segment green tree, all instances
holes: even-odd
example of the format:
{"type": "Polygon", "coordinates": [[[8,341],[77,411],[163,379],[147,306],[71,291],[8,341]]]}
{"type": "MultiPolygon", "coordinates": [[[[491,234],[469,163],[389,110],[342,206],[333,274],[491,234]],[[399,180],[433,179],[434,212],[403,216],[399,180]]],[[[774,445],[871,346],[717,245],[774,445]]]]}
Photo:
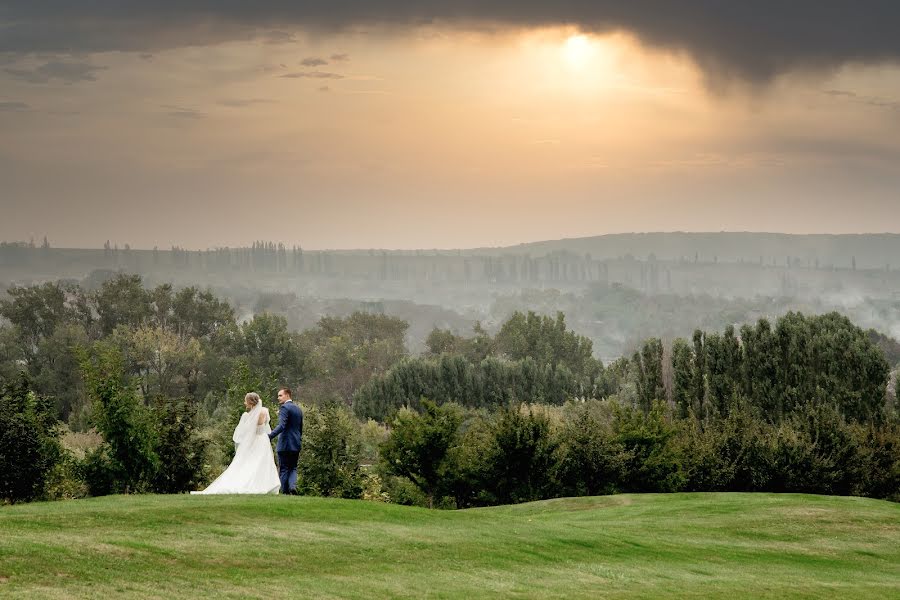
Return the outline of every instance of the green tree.
{"type": "Polygon", "coordinates": [[[639,405],[642,411],[648,414],[654,402],[666,399],[662,373],[663,353],[663,344],[659,338],[651,338],[645,342],[640,352],[636,352],[632,359],[638,374],[638,387],[639,405]]]}
{"type": "Polygon", "coordinates": [[[31,389],[26,377],[22,376],[17,383],[10,384],[0,379],[0,500],[12,502],[33,500],[43,496],[52,470],[64,457],[64,451],[60,443],[58,423],[54,415],[52,403],[36,395],[31,389]]]}
{"type": "Polygon", "coordinates": [[[405,338],[408,325],[405,321],[389,316],[356,312],[346,318],[323,317],[316,327],[303,332],[298,338],[307,379],[302,391],[304,399],[308,401],[337,400],[349,405],[355,392],[376,373],[383,373],[406,356],[405,338]]]}
{"type": "Polygon", "coordinates": [[[31,362],[36,358],[40,342],[52,335],[56,328],[65,323],[79,323],[85,327],[89,327],[91,322],[91,312],[84,295],[77,286],[54,283],[47,283],[39,286],[21,287],[12,287],[7,292],[9,299],[0,300],[0,315],[10,321],[17,329],[20,335],[25,359],[31,362]]]}
{"type": "Polygon", "coordinates": [[[774,453],[772,447],[773,427],[756,416],[747,402],[740,400],[731,406],[727,416],[721,419],[708,421],[702,424],[694,420],[682,421],[676,435],[675,453],[684,457],[684,467],[688,479],[685,489],[696,491],[760,491],[768,489],[774,464],[774,453]]]}
{"type": "Polygon", "coordinates": [[[95,346],[90,353],[84,352],[81,363],[87,392],[93,403],[91,421],[102,436],[105,444],[86,457],[89,488],[94,495],[119,492],[130,493],[146,491],[151,488],[159,466],[159,458],[156,451],[157,443],[157,432],[152,414],[138,398],[134,386],[125,372],[121,354],[114,348],[101,344],[95,346]]]}
{"type": "Polygon", "coordinates": [[[263,313],[256,315],[249,321],[240,325],[239,334],[234,340],[234,349],[235,355],[245,360],[249,367],[256,372],[270,374],[282,382],[298,382],[302,376],[301,357],[295,336],[288,331],[286,320],[282,317],[263,313]]]}
{"type": "Polygon", "coordinates": [[[77,414],[84,409],[85,400],[79,365],[79,349],[89,346],[88,334],[79,323],[68,323],[57,327],[50,336],[40,341],[36,357],[31,368],[33,375],[35,388],[55,403],[55,416],[61,420],[68,420],[73,413],[77,414]]]}
{"type": "Polygon", "coordinates": [[[692,406],[696,415],[702,419],[706,419],[709,413],[706,399],[707,393],[707,372],[705,338],[704,333],[700,330],[695,330],[692,337],[694,362],[693,361],[692,393],[692,406]]]}
{"type": "Polygon", "coordinates": [[[452,470],[450,449],[456,444],[461,419],[457,411],[451,406],[438,406],[429,400],[422,400],[423,414],[406,409],[399,411],[391,424],[391,435],[380,449],[382,465],[387,473],[408,478],[426,497],[429,508],[433,508],[434,502],[449,491],[449,474],[452,470]]]}
{"type": "Polygon", "coordinates": [[[17,327],[3,324],[0,324],[0,379],[12,380],[18,377],[23,368],[24,360],[24,354],[21,343],[21,337],[17,327]]]}
{"type": "Polygon", "coordinates": [[[434,358],[444,354],[465,354],[467,339],[454,333],[448,329],[446,330],[435,327],[429,334],[425,341],[426,347],[426,351],[425,355],[430,358],[434,358]]]}
{"type": "Polygon", "coordinates": [[[176,399],[160,396],[155,399],[152,413],[156,426],[155,452],[159,460],[152,488],[157,493],[179,493],[199,489],[207,480],[206,454],[209,442],[201,433],[197,419],[197,405],[189,399],[176,399]]]}
{"type": "Polygon", "coordinates": [[[672,492],[682,490],[687,480],[682,464],[682,458],[676,450],[673,440],[676,430],[667,416],[663,402],[657,402],[648,414],[627,407],[618,408],[613,422],[614,440],[625,449],[626,455],[622,483],[624,490],[636,492],[672,492]]]}
{"type": "Polygon", "coordinates": [[[551,434],[550,423],[545,415],[530,408],[516,405],[500,408],[493,428],[491,444],[486,459],[488,489],[499,504],[505,504],[531,501],[553,496],[555,488],[554,474],[557,470],[557,442],[551,434]]]}
{"type": "Polygon", "coordinates": [[[854,494],[871,497],[900,501],[900,422],[891,421],[886,423],[858,426],[856,436],[859,441],[859,470],[854,494]]]}
{"type": "Polygon", "coordinates": [[[362,495],[364,475],[360,465],[362,450],[359,424],[345,406],[335,403],[329,403],[319,409],[313,408],[305,410],[304,421],[303,450],[300,456],[299,466],[300,482],[299,486],[301,493],[344,498],[358,498],[362,495]]]}
{"type": "Polygon", "coordinates": [[[570,417],[565,422],[559,436],[557,478],[564,494],[577,496],[614,493],[624,464],[624,448],[613,440],[613,436],[608,422],[599,415],[594,408],[596,401],[589,401],[577,405],[570,417]]]}
{"type": "Polygon", "coordinates": [[[786,413],[792,412],[813,400],[835,404],[843,415],[850,420],[862,422],[883,417],[885,393],[889,375],[889,367],[882,353],[864,331],[854,325],[845,317],[837,313],[808,317],[798,313],[789,313],[777,321],[775,332],[778,357],[776,392],[786,413]]]}
{"type": "Polygon", "coordinates": [[[100,330],[103,336],[108,336],[119,326],[137,328],[145,324],[153,315],[152,294],[143,287],[142,280],[139,275],[120,275],[112,279],[105,281],[93,295],[93,301],[99,320],[100,330]]]}
{"type": "Polygon", "coordinates": [[[178,334],[185,337],[202,338],[208,337],[219,330],[235,323],[234,312],[227,302],[220,300],[210,291],[201,291],[195,287],[188,287],[180,290],[176,293],[172,302],[172,315],[170,321],[171,325],[178,334]]]}
{"type": "Polygon", "coordinates": [[[807,402],[792,412],[777,428],[775,438],[775,452],[770,489],[777,491],[848,495],[853,492],[861,464],[861,455],[857,437],[836,406],[828,403],[807,402]]]}
{"type": "Polygon", "coordinates": [[[679,418],[685,418],[691,413],[693,393],[692,385],[694,377],[693,368],[694,358],[691,347],[685,339],[679,337],[673,341],[672,352],[673,384],[673,399],[679,418]]]}
{"type": "Polygon", "coordinates": [[[741,330],[742,351],[743,393],[755,406],[759,407],[763,415],[778,422],[783,414],[780,395],[776,393],[776,385],[778,374],[778,356],[776,340],[768,320],[760,319],[755,327],[744,325],[741,330]]]}
{"type": "Polygon", "coordinates": [[[173,397],[181,395],[191,395],[196,388],[202,357],[202,350],[199,341],[194,338],[182,337],[171,331],[158,326],[142,326],[136,329],[117,328],[112,337],[116,341],[128,360],[130,368],[138,376],[140,388],[144,397],[148,399],[158,395],[173,397]]]}
{"type": "Polygon", "coordinates": [[[555,319],[547,316],[540,316],[530,311],[526,314],[517,311],[503,324],[495,339],[498,351],[515,361],[530,357],[540,364],[564,364],[580,381],[591,382],[600,370],[600,363],[592,357],[592,341],[566,329],[564,313],[558,312],[555,319]]]}

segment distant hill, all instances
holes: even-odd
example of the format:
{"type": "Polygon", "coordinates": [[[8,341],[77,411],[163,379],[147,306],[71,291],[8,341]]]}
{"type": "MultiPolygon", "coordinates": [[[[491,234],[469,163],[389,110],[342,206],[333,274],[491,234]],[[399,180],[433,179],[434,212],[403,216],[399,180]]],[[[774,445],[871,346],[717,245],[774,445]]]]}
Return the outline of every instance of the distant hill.
{"type": "Polygon", "coordinates": [[[535,242],[494,249],[480,249],[475,252],[488,254],[527,253],[538,256],[556,252],[570,252],[578,254],[590,254],[593,259],[612,259],[629,255],[645,260],[651,254],[660,260],[697,259],[702,263],[714,260],[733,262],[742,260],[750,262],[758,261],[761,256],[767,265],[774,258],[780,264],[784,264],[788,257],[805,261],[819,261],[820,265],[851,269],[854,257],[857,267],[862,269],[883,268],[887,265],[900,266],[900,234],[821,234],[807,235],[741,232],[698,233],[676,232],[616,234],[535,242]]]}

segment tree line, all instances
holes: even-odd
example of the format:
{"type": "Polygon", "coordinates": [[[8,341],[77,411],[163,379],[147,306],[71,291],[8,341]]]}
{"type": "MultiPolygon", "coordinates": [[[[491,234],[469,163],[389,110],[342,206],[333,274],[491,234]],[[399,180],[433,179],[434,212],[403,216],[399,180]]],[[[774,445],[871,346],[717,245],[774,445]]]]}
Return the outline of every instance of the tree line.
{"type": "Polygon", "coordinates": [[[405,346],[406,322],[380,314],[356,313],[346,318],[324,317],[308,331],[290,331],[284,319],[262,313],[239,323],[230,305],[198,288],[146,287],[138,276],[119,275],[89,290],[64,282],[11,289],[0,310],[0,420],[0,497],[8,501],[137,492],[175,493],[199,488],[230,460],[230,434],[240,414],[243,393],[257,390],[270,399],[279,385],[291,384],[309,411],[299,485],[305,493],[430,505],[463,507],[613,491],[740,490],[805,491],[896,498],[900,485],[900,447],[896,398],[888,398],[889,369],[877,340],[837,313],[809,317],[798,313],[721,332],[696,332],[691,340],[649,338],[633,353],[605,366],[593,356],[591,341],[566,327],[565,316],[515,312],[493,336],[478,325],[469,337],[437,328],[428,336],[426,354],[411,358],[405,346]],[[82,451],[73,451],[68,437],[79,431],[94,431],[98,441],[82,451]]]}

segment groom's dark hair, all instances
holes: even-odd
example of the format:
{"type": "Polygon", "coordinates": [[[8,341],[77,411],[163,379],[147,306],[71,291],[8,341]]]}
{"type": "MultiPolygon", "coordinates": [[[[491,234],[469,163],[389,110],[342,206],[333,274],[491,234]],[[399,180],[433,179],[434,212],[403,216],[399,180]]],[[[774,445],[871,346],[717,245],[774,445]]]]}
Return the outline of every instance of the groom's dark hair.
{"type": "Polygon", "coordinates": [[[288,387],[283,387],[278,390],[285,393],[290,397],[292,397],[292,390],[288,387]]]}

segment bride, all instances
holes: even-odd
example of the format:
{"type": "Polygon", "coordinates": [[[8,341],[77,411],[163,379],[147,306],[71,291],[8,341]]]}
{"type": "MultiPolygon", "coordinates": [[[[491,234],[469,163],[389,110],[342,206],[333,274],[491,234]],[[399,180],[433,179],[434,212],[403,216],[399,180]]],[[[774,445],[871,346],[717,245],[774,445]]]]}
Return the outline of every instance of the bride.
{"type": "Polygon", "coordinates": [[[278,475],[268,434],[271,430],[269,411],[263,406],[258,394],[252,392],[245,395],[244,403],[246,410],[234,432],[235,454],[231,463],[223,473],[204,490],[191,494],[262,494],[277,493],[281,485],[278,475]]]}

